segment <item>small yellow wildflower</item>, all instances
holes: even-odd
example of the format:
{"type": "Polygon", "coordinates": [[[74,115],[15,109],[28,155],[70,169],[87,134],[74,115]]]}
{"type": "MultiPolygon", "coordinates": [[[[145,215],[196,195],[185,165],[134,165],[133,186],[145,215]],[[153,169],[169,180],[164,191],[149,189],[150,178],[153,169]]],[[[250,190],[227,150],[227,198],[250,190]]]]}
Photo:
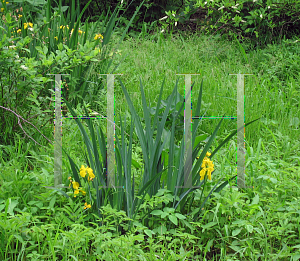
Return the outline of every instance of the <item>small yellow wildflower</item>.
{"type": "Polygon", "coordinates": [[[91,205],[86,203],[85,202],[84,206],[85,204],[84,209],[91,208],[91,205]]]}
{"type": "Polygon", "coordinates": [[[80,169],[80,176],[84,178],[86,175],[86,169],[83,164],[80,169]]]}
{"type": "Polygon", "coordinates": [[[58,40],[58,37],[57,36],[53,37],[57,40],[58,40]]]}
{"type": "Polygon", "coordinates": [[[75,190],[74,192],[74,196],[75,198],[78,193],[79,195],[79,190],[75,190]]]}
{"type": "Polygon", "coordinates": [[[78,30],[78,32],[80,35],[84,32],[82,30],[78,30]]]}
{"type": "Polygon", "coordinates": [[[19,18],[21,18],[23,16],[19,14],[18,17],[19,18]]]}
{"type": "Polygon", "coordinates": [[[96,40],[100,38],[103,39],[103,36],[100,34],[96,34],[96,37],[95,35],[94,40],[96,40]]]}
{"type": "Polygon", "coordinates": [[[18,28],[17,33],[21,33],[21,31],[23,30],[19,29],[18,28]]]}
{"type": "Polygon", "coordinates": [[[79,188],[79,183],[74,181],[73,183],[70,176],[69,178],[68,178],[73,185],[73,189],[75,190],[74,192],[74,196],[75,198],[77,194],[78,195],[80,191],[83,195],[86,195],[86,192],[84,190],[80,189],[79,188]]]}
{"type": "Polygon", "coordinates": [[[24,23],[24,29],[27,29],[29,24],[30,27],[33,27],[33,24],[31,23],[24,23]]]}
{"type": "Polygon", "coordinates": [[[88,167],[85,168],[83,164],[80,169],[80,176],[82,176],[84,178],[86,176],[86,172],[88,172],[88,181],[92,181],[95,177],[95,176],[92,169],[88,167]]]}
{"type": "Polygon", "coordinates": [[[95,178],[95,176],[92,169],[91,168],[87,168],[87,171],[89,175],[88,180],[92,180],[91,181],[95,178]]]}
{"type": "Polygon", "coordinates": [[[72,181],[73,187],[76,191],[77,190],[79,189],[79,183],[75,181],[73,183],[72,181]]]}
{"type": "Polygon", "coordinates": [[[9,4],[9,2],[6,2],[6,4],[9,4]]]}
{"type": "Polygon", "coordinates": [[[1,8],[1,12],[4,12],[4,8],[1,8]]]}
{"type": "Polygon", "coordinates": [[[208,158],[211,154],[212,153],[207,152],[206,155],[206,157],[204,157],[203,162],[201,168],[202,166],[202,169],[199,174],[200,174],[200,180],[203,180],[205,176],[206,172],[207,174],[207,176],[210,181],[211,179],[211,174],[214,170],[214,165],[212,161],[208,158]]]}

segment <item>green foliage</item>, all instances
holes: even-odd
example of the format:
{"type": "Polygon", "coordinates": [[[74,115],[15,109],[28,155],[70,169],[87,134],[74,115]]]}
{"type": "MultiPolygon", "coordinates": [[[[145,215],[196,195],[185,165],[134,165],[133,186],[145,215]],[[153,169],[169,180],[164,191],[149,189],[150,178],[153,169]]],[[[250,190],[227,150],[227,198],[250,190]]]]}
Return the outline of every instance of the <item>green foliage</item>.
{"type": "MultiPolygon", "coordinates": [[[[150,80],[141,86],[142,103],[129,97],[138,89],[134,81],[121,83],[122,91],[127,93],[123,103],[120,97],[122,108],[130,104],[130,113],[120,116],[120,130],[116,134],[117,184],[125,189],[99,189],[99,185],[106,185],[107,179],[104,169],[106,164],[106,143],[100,121],[75,125],[69,122],[70,132],[63,132],[68,146],[63,147],[70,157],[63,167],[65,187],[59,189],[50,187],[53,182],[53,146],[47,146],[44,151],[28,142],[17,132],[10,146],[0,145],[0,260],[174,260],[299,260],[299,253],[299,157],[298,72],[298,40],[283,40],[281,46],[268,45],[266,49],[252,52],[241,44],[207,42],[210,48],[205,48],[205,41],[196,38],[194,42],[173,39],[180,52],[170,42],[164,43],[161,38],[160,44],[141,42],[138,48],[123,43],[121,47],[133,54],[138,51],[150,58],[145,66],[150,73],[147,77],[160,78],[158,72],[168,73],[158,66],[162,64],[174,72],[177,65],[172,58],[185,54],[185,47],[192,53],[196,46],[195,56],[206,65],[203,75],[214,75],[213,80],[200,89],[198,105],[208,106],[209,98],[214,99],[213,107],[219,112],[221,107],[230,110],[230,106],[224,102],[219,102],[211,93],[224,91],[228,83],[222,73],[227,73],[227,67],[234,71],[244,70],[242,63],[246,61],[257,76],[255,84],[245,87],[249,103],[244,106],[251,112],[251,120],[264,115],[262,120],[246,128],[245,176],[255,186],[253,190],[242,191],[228,186],[235,177],[235,143],[232,138],[236,134],[230,124],[210,124],[204,133],[193,132],[193,175],[199,184],[199,167],[207,149],[211,150],[216,167],[212,183],[202,182],[193,190],[181,188],[174,191],[173,185],[182,184],[181,160],[183,156],[182,135],[175,132],[174,127],[182,128],[183,99],[175,87],[170,97],[170,88],[160,92],[168,98],[157,95],[159,91],[150,80]],[[92,182],[80,176],[78,165],[92,165],[97,176],[92,182]],[[87,193],[74,197],[74,184],[67,185],[69,175],[73,175],[87,193]],[[146,101],[146,95],[152,102],[159,97],[156,107],[152,108],[146,101]],[[86,144],[76,139],[76,132],[81,130],[86,144]],[[164,51],[152,55],[152,46],[157,50],[162,46],[164,51]],[[88,152],[82,156],[80,151],[85,145],[88,152]],[[138,177],[136,170],[145,170],[138,177]],[[231,57],[235,57],[234,64],[230,64],[231,57]],[[195,158],[201,149],[199,160],[195,158]],[[128,117],[132,122],[126,125],[128,117]],[[87,207],[87,202],[92,204],[91,208],[87,207]],[[204,46],[198,47],[200,41],[204,46]]],[[[14,16],[6,13],[14,7],[15,3],[3,4],[6,20],[1,22],[0,29],[4,36],[0,41],[1,94],[0,109],[5,135],[0,135],[6,142],[10,142],[8,131],[14,132],[13,120],[19,113],[41,127],[48,121],[47,102],[52,101],[43,81],[44,74],[38,68],[48,69],[51,61],[55,70],[69,69],[73,65],[87,69],[94,58],[88,57],[93,55],[93,37],[82,45],[72,48],[61,40],[54,52],[48,42],[37,44],[33,58],[29,46],[42,29],[38,23],[21,30],[20,38],[14,16]]],[[[137,56],[131,60],[127,60],[123,68],[136,77],[143,68],[142,59],[137,56]]],[[[72,115],[92,114],[94,104],[84,101],[72,108],[72,115]]],[[[193,61],[184,70],[189,71],[198,69],[193,61]]],[[[42,12],[46,5],[42,4],[35,9],[42,12]]],[[[27,1],[28,12],[35,2],[27,1]]],[[[29,134],[39,141],[32,130],[29,134]]],[[[53,125],[47,133],[52,136],[53,125]]],[[[186,65],[187,60],[176,58],[186,65]]],[[[168,74],[167,87],[172,79],[168,74]]],[[[27,22],[34,21],[28,18],[22,17],[27,22]]],[[[77,96],[71,94],[70,101],[77,96]]],[[[95,65],[96,74],[99,68],[95,65]]]]}
{"type": "MultiPolygon", "coordinates": [[[[162,17],[165,11],[176,9],[176,10],[182,5],[182,1],[166,0],[167,1],[155,0],[145,0],[141,8],[139,13],[135,17],[132,26],[135,31],[139,31],[143,23],[150,23],[162,17]]],[[[120,0],[111,0],[104,2],[98,2],[94,1],[90,4],[85,13],[83,17],[84,21],[88,16],[93,21],[98,18],[101,17],[102,13],[107,14],[109,11],[109,7],[120,7],[120,12],[122,16],[126,26],[126,19],[128,22],[133,15],[136,9],[143,1],[141,0],[136,1],[120,0]]],[[[83,0],[85,1],[80,1],[80,7],[86,6],[87,0],[83,0]]],[[[69,5],[71,1],[67,0],[64,0],[62,5],[69,5]]]]}
{"type": "MultiPolygon", "coordinates": [[[[171,95],[170,94],[166,100],[162,100],[160,106],[159,104],[158,113],[158,119],[161,120],[163,116],[163,112],[164,112],[168,104],[170,103],[171,105],[166,121],[166,126],[164,130],[164,133],[168,132],[169,133],[170,133],[170,129],[172,125],[173,120],[175,120],[176,127],[175,132],[175,140],[181,140],[182,134],[183,136],[184,126],[184,112],[181,108],[181,106],[184,102],[184,98],[180,95],[178,91],[177,92],[175,96],[174,95],[172,101],[171,99],[171,95]]],[[[150,114],[155,116],[156,112],[156,107],[152,107],[148,109],[150,109],[150,114]]],[[[162,142],[165,138],[166,137],[163,138],[162,136],[162,142]]]]}
{"type": "MultiPolygon", "coordinates": [[[[243,39],[246,40],[253,45],[265,46],[267,44],[282,38],[285,34],[288,38],[300,32],[294,29],[299,25],[298,17],[300,9],[300,5],[299,1],[295,0],[287,2],[285,1],[270,0],[266,1],[258,0],[256,1],[244,0],[237,2],[232,0],[220,1],[222,0],[211,1],[194,0],[186,2],[184,11],[174,17],[174,18],[180,22],[188,20],[192,14],[198,12],[206,17],[200,22],[208,35],[216,34],[222,34],[231,39],[234,36],[238,36],[243,39]]],[[[167,15],[171,18],[171,14],[167,15]]]]}
{"type": "MultiPolygon", "coordinates": [[[[106,174],[105,168],[107,168],[106,143],[101,127],[95,129],[90,119],[87,122],[91,138],[90,139],[83,125],[78,118],[75,112],[67,101],[65,101],[81,132],[84,140],[89,157],[89,159],[86,158],[86,163],[95,173],[95,179],[93,179],[94,195],[88,185],[90,200],[94,205],[93,209],[98,210],[99,219],[102,215],[99,212],[100,207],[110,202],[111,206],[119,210],[126,210],[127,216],[134,220],[136,217],[146,196],[153,197],[159,189],[164,188],[166,180],[167,189],[173,194],[173,200],[166,205],[173,207],[166,207],[165,210],[174,224],[177,222],[178,215],[174,214],[168,214],[175,211],[179,205],[182,213],[187,202],[187,196],[196,189],[200,188],[206,184],[206,178],[199,184],[199,176],[200,166],[206,154],[210,148],[215,138],[223,119],[220,122],[204,147],[198,161],[192,169],[192,184],[196,184],[196,187],[188,189],[184,187],[184,152],[182,139],[180,147],[175,149],[174,137],[175,133],[175,123],[177,118],[181,113],[184,103],[183,99],[177,107],[177,98],[182,98],[177,91],[177,82],[172,94],[167,100],[166,106],[160,121],[158,116],[163,90],[163,85],[162,85],[152,125],[151,123],[150,113],[151,109],[147,106],[144,92],[142,84],[140,85],[142,96],[144,115],[146,126],[144,131],[142,127],[141,121],[134,108],[128,93],[121,80],[120,81],[121,85],[133,117],[131,123],[129,143],[127,148],[127,142],[124,138],[124,130],[121,118],[121,143],[117,137],[116,160],[117,164],[116,187],[111,187],[104,189],[99,188],[108,184],[108,178],[106,174]],[[131,176],[132,154],[132,144],[133,122],[142,148],[144,164],[144,171],[137,195],[135,197],[135,183],[131,176]],[[162,139],[162,134],[165,129],[167,117],[170,113],[171,105],[173,112],[172,127],[169,138],[162,139]],[[162,153],[166,144],[169,151],[167,168],[163,169],[162,153]],[[162,173],[168,171],[166,176],[162,177],[162,173]],[[154,139],[153,134],[156,129],[156,138],[154,139]],[[168,167],[175,164],[175,168],[168,167]],[[98,137],[98,143],[95,141],[98,137]]],[[[194,216],[194,221],[197,219],[203,207],[213,192],[220,192],[230,181],[226,181],[219,185],[220,180],[210,192],[202,204],[199,210],[194,216]]],[[[200,120],[195,120],[195,125],[193,125],[193,153],[192,164],[198,154],[201,138],[198,144],[195,144],[195,135],[200,120]]],[[[67,155],[72,167],[73,177],[81,188],[81,179],[78,175],[78,168],[68,154],[67,155]]],[[[214,150],[210,158],[214,156],[220,148],[234,136],[237,131],[235,130],[214,150]]],[[[196,114],[198,116],[201,108],[202,88],[202,83],[197,105],[196,114]]],[[[85,107],[85,115],[89,116],[85,107]]],[[[130,229],[132,224],[130,220],[130,229]]]]}
{"type": "Polygon", "coordinates": [[[31,111],[36,114],[42,114],[50,111],[40,109],[40,104],[44,102],[45,103],[47,99],[40,97],[37,100],[37,96],[29,97],[30,90],[28,90],[28,85],[36,86],[35,92],[32,93],[35,95],[44,88],[43,84],[51,81],[41,75],[37,75],[37,70],[36,68],[40,63],[27,58],[20,55],[20,51],[26,49],[24,48],[30,41],[30,37],[21,38],[14,46],[12,41],[17,39],[7,37],[6,30],[2,27],[3,34],[3,38],[0,44],[0,51],[1,55],[0,58],[1,80],[1,91],[2,95],[0,103],[2,107],[1,136],[1,144],[9,144],[13,137],[11,134],[15,131],[17,123],[16,117],[4,108],[18,108],[23,111],[27,111],[27,115],[25,116],[28,120],[31,111]],[[32,107],[30,102],[26,102],[26,96],[29,100],[33,98],[34,103],[32,107]],[[25,77],[26,81],[22,81],[25,77]]]}
{"type": "MultiPolygon", "coordinates": [[[[104,27],[107,21],[108,15],[102,25],[101,34],[94,35],[98,29],[99,21],[89,28],[87,22],[84,28],[84,33],[80,28],[80,18],[84,11],[75,10],[74,0],[72,10],[60,5],[58,10],[52,12],[51,1],[44,3],[42,11],[44,15],[40,17],[31,16],[29,10],[25,17],[24,11],[31,6],[22,2],[21,8],[18,3],[14,4],[21,16],[11,15],[12,6],[5,6],[5,18],[0,20],[0,29],[3,33],[3,37],[0,43],[0,50],[1,56],[0,60],[2,97],[0,101],[2,113],[1,132],[1,143],[9,144],[18,125],[17,118],[11,113],[10,108],[20,108],[26,116],[26,120],[38,116],[44,117],[45,121],[40,127],[45,127],[52,117],[52,111],[48,108],[52,101],[49,97],[52,87],[46,83],[53,82],[53,77],[45,74],[71,74],[71,81],[68,98],[74,106],[87,95],[88,78],[96,64],[100,71],[107,72],[115,53],[108,48],[108,44],[113,31],[117,13],[117,8],[109,20],[105,32],[104,27]],[[35,86],[34,90],[30,90],[27,86],[35,86]]],[[[94,91],[92,97],[98,96],[99,86],[94,91]]],[[[123,34],[119,44],[125,36],[126,31],[130,25],[129,23],[123,34]]],[[[28,136],[34,136],[32,129],[28,136]]],[[[65,88],[62,93],[66,94],[65,88]]]]}

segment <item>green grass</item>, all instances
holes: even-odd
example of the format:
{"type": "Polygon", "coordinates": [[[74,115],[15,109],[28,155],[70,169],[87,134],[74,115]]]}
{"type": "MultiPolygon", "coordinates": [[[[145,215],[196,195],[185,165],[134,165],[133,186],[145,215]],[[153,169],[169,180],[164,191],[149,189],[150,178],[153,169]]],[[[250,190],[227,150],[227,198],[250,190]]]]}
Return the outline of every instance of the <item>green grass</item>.
{"type": "MultiPolygon", "coordinates": [[[[236,43],[213,38],[209,41],[204,37],[195,35],[184,39],[178,36],[160,43],[144,40],[127,39],[120,47],[122,55],[116,55],[115,64],[128,53],[129,55],[114,73],[123,73],[121,79],[131,97],[139,115],[143,118],[139,81],[141,76],[147,100],[153,108],[156,104],[163,78],[166,77],[163,100],[171,94],[177,78],[179,78],[179,93],[184,96],[184,76],[176,76],[176,73],[200,73],[202,76],[192,76],[192,82],[196,81],[193,91],[193,109],[203,76],[203,105],[201,113],[207,116],[236,116],[236,76],[228,76],[229,73],[252,73],[254,76],[245,76],[245,123],[262,116],[263,119],[246,128],[246,184],[255,187],[246,194],[228,186],[207,205],[199,221],[194,223],[187,217],[188,226],[183,223],[161,235],[157,232],[150,238],[144,231],[143,225],[136,224],[131,232],[126,231],[126,216],[106,207],[102,227],[90,222],[92,218],[88,211],[83,211],[83,202],[78,198],[68,200],[57,192],[43,187],[53,185],[53,146],[49,146],[45,152],[31,142],[25,144],[22,139],[11,147],[1,146],[0,157],[0,251],[1,260],[270,260],[300,260],[300,228],[299,181],[300,177],[299,90],[300,43],[294,43],[290,40],[284,41],[281,46],[271,44],[262,50],[250,50],[244,45],[249,63],[245,65],[245,59],[236,43]],[[4,154],[8,156],[7,161],[2,159],[4,154]],[[122,230],[116,231],[119,224],[122,230]]],[[[214,158],[215,170],[210,188],[219,177],[231,177],[235,172],[236,139],[232,139],[214,158]]],[[[80,150],[84,148],[77,125],[69,120],[63,123],[63,144],[78,166],[84,163],[80,150]]],[[[129,110],[119,82],[115,79],[116,116],[125,115],[130,118],[129,110]]],[[[219,131],[214,148],[231,131],[236,128],[236,120],[227,119],[219,131]]],[[[211,134],[219,120],[202,120],[199,132],[211,134]]],[[[140,145],[134,133],[133,158],[143,164],[140,145]]],[[[69,173],[67,158],[64,158],[63,179],[67,185],[69,173]]],[[[145,209],[161,209],[164,203],[159,203],[158,197],[151,208],[150,203],[144,205],[145,209]]],[[[148,225],[150,230],[153,224],[168,222],[153,215],[148,225]]],[[[142,174],[138,171],[133,170],[137,184],[142,174]]],[[[200,201],[196,200],[192,207],[192,211],[200,201]]],[[[194,192],[200,197],[200,190],[194,192]]],[[[139,215],[136,221],[142,223],[139,215]]],[[[50,125],[49,134],[54,129],[50,125]]],[[[115,123],[119,125],[118,116],[115,123]]]]}

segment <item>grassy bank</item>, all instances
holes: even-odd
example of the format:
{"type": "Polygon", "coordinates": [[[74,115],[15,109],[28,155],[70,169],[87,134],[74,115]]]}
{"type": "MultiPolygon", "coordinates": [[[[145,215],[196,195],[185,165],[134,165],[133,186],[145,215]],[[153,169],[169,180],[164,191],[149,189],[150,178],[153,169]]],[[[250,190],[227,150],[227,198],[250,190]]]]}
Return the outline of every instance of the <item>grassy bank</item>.
{"type": "MultiPolygon", "coordinates": [[[[246,76],[245,91],[245,123],[260,117],[263,119],[246,128],[245,138],[246,144],[246,182],[255,188],[244,193],[228,186],[205,206],[205,210],[197,222],[193,222],[190,215],[185,215],[175,227],[166,231],[155,230],[158,224],[169,225],[170,219],[156,215],[150,215],[148,225],[143,222],[143,214],[153,210],[163,210],[171,195],[165,192],[145,201],[131,231],[129,231],[125,213],[103,206],[104,215],[100,227],[96,217],[83,208],[83,198],[74,197],[71,189],[63,190],[70,196],[69,200],[58,192],[43,187],[53,185],[53,146],[49,145],[46,152],[30,143],[24,144],[21,138],[13,147],[1,146],[1,153],[8,155],[8,160],[1,160],[0,167],[0,211],[1,260],[278,260],[298,260],[300,244],[299,187],[300,172],[299,115],[299,44],[291,40],[284,41],[281,45],[270,45],[262,50],[249,50],[244,46],[246,57],[236,42],[227,42],[195,35],[185,39],[177,35],[171,40],[165,40],[160,43],[154,41],[127,39],[119,48],[122,55],[116,55],[114,66],[127,54],[129,54],[114,73],[123,73],[121,79],[132,99],[139,116],[143,118],[139,77],[142,80],[148,105],[155,107],[163,80],[165,76],[163,101],[170,95],[179,77],[178,92],[184,97],[184,77],[175,73],[200,73],[200,76],[192,76],[192,81],[196,82],[193,91],[193,109],[200,89],[200,83],[203,77],[203,93],[201,115],[212,116],[236,116],[236,77],[228,73],[252,73],[254,76],[246,76]]],[[[214,158],[215,171],[205,193],[222,177],[232,177],[236,170],[236,137],[219,151],[214,158]]],[[[77,125],[70,120],[63,123],[63,145],[79,167],[84,163],[80,150],[84,148],[77,125]]],[[[117,79],[115,85],[116,116],[131,118],[127,102],[117,79]]],[[[236,128],[236,120],[226,119],[222,124],[213,147],[217,147],[222,138],[236,128]]],[[[200,124],[198,133],[211,135],[220,120],[206,119],[200,124]]],[[[133,158],[142,165],[143,157],[137,135],[133,134],[133,158]]],[[[201,190],[195,190],[195,202],[190,207],[191,213],[199,206],[201,190]]],[[[64,157],[64,181],[68,186],[69,161],[64,157]]],[[[137,185],[142,175],[142,170],[133,169],[137,185]]],[[[105,106],[100,113],[105,114],[105,106]]],[[[119,125],[118,117],[115,124],[119,125]]],[[[101,95],[99,101],[105,97],[101,95]]]]}

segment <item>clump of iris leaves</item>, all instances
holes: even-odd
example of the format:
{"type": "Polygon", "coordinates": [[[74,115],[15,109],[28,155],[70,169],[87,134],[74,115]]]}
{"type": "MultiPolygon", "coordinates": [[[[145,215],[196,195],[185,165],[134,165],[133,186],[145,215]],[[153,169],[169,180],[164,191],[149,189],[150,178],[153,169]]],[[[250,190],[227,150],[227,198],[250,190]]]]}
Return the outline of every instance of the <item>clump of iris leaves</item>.
{"type": "MultiPolygon", "coordinates": [[[[130,127],[129,142],[125,138],[126,117],[124,123],[120,116],[121,140],[116,134],[116,144],[115,153],[117,169],[114,186],[101,189],[101,187],[108,185],[106,143],[102,129],[95,125],[90,121],[86,121],[91,139],[69,103],[64,99],[82,134],[87,151],[85,155],[86,165],[93,169],[96,177],[92,182],[95,193],[91,193],[90,186],[89,191],[90,201],[94,203],[92,209],[101,217],[100,208],[108,203],[118,211],[124,210],[129,218],[134,220],[145,198],[152,198],[160,189],[165,188],[174,196],[167,206],[179,211],[184,214],[185,205],[191,205],[193,201],[193,191],[204,187],[207,179],[200,181],[199,176],[202,161],[211,147],[223,120],[221,119],[214,131],[205,144],[201,147],[206,136],[195,136],[200,120],[195,118],[192,131],[192,161],[190,165],[193,186],[189,188],[184,186],[185,178],[184,146],[183,137],[179,146],[175,144],[176,131],[182,130],[184,121],[183,110],[185,102],[183,97],[177,91],[178,80],[172,93],[166,100],[161,101],[164,82],[161,88],[157,106],[153,108],[148,108],[142,84],[140,84],[145,124],[145,130],[142,126],[142,120],[138,115],[129,96],[121,80],[119,79],[132,115],[130,127]],[[141,146],[144,163],[144,172],[139,186],[137,195],[135,195],[135,183],[131,168],[136,163],[132,158],[132,139],[134,127],[141,146]],[[152,125],[151,116],[154,116],[152,125]]],[[[220,192],[231,180],[236,179],[236,174],[228,180],[220,179],[203,201],[199,209],[193,216],[194,222],[198,218],[205,204],[213,192],[220,192]]],[[[84,185],[79,175],[79,169],[68,154],[74,180],[79,183],[80,188],[84,185]]],[[[236,130],[231,132],[211,154],[208,158],[212,159],[219,149],[231,139],[238,132],[236,130]]],[[[199,115],[201,107],[203,81],[202,80],[195,115],[199,115]]],[[[85,114],[89,118],[88,110],[84,107],[85,114]]],[[[258,120],[257,119],[245,124],[246,126],[258,120]]],[[[129,228],[133,223],[130,221],[129,228]]]]}

